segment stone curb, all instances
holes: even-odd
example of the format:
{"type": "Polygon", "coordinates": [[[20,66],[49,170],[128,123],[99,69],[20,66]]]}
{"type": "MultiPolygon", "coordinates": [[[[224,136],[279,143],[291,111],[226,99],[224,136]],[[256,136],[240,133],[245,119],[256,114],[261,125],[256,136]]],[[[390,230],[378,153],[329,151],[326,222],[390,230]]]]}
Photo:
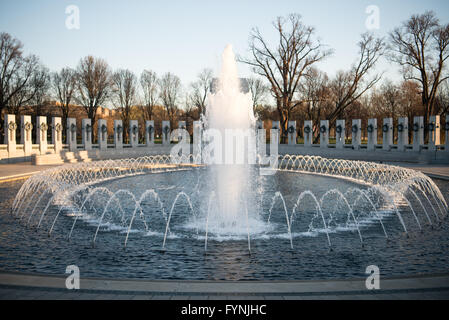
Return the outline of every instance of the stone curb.
{"type": "MultiPolygon", "coordinates": [[[[155,293],[190,294],[200,293],[205,294],[306,294],[330,293],[337,294],[347,293],[356,294],[372,292],[365,288],[365,279],[333,280],[315,281],[311,280],[299,281],[214,281],[160,280],[152,281],[140,279],[112,279],[90,278],[81,278],[80,286],[83,290],[118,293],[123,292],[155,293]]],[[[449,274],[443,275],[417,276],[397,278],[380,278],[381,289],[377,292],[393,291],[440,290],[449,289],[449,274]]],[[[50,288],[55,289],[65,289],[66,276],[41,275],[3,272],[0,276],[0,286],[26,287],[36,289],[50,288]]]]}

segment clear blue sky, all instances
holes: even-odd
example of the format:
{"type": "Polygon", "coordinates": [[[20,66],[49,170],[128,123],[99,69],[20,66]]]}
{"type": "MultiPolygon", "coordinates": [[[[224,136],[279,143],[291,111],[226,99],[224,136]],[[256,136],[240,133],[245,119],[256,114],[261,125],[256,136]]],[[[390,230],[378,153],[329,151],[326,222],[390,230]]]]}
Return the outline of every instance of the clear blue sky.
{"type": "MultiPolygon", "coordinates": [[[[364,9],[369,5],[377,5],[380,10],[380,29],[376,31],[377,35],[386,36],[388,32],[415,13],[421,13],[427,10],[434,10],[442,22],[449,23],[449,2],[444,0],[438,1],[406,0],[374,1],[351,0],[343,1],[259,0],[255,1],[173,0],[146,1],[142,0],[115,1],[97,0],[18,0],[10,1],[0,0],[0,31],[8,32],[22,41],[26,53],[35,53],[52,70],[57,70],[65,66],[75,67],[81,57],[90,54],[104,58],[114,68],[128,68],[139,74],[144,69],[151,69],[160,74],[169,71],[178,75],[185,85],[194,80],[198,72],[207,66],[218,72],[221,53],[227,43],[232,43],[237,54],[246,54],[248,47],[248,39],[251,28],[257,26],[272,43],[277,43],[271,23],[278,16],[294,12],[301,14],[305,23],[314,26],[320,40],[335,50],[334,56],[319,64],[320,68],[332,75],[339,69],[346,69],[357,56],[357,43],[361,33],[366,32],[365,23],[367,16],[364,9]],[[74,4],[80,8],[80,30],[68,30],[65,26],[66,15],[65,7],[74,4]]],[[[377,68],[388,71],[387,76],[396,80],[400,78],[396,68],[383,61],[377,68]]],[[[247,76],[251,73],[246,66],[240,66],[241,76],[247,76]]]]}

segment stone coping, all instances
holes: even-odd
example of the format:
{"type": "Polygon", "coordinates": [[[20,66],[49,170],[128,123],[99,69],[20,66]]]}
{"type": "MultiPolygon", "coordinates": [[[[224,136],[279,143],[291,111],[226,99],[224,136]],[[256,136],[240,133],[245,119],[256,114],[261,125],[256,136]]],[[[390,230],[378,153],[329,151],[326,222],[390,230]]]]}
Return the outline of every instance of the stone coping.
{"type": "MultiPolygon", "coordinates": [[[[86,278],[80,277],[80,289],[97,292],[111,292],[118,293],[123,292],[177,294],[308,294],[329,293],[338,294],[347,293],[354,294],[373,291],[366,289],[365,278],[342,280],[325,280],[319,281],[313,280],[271,281],[221,281],[199,280],[162,280],[128,279],[86,278]]],[[[436,274],[386,278],[380,277],[380,292],[393,291],[406,291],[427,290],[436,291],[449,289],[449,273],[447,274],[436,274]]],[[[0,272],[0,286],[32,288],[36,290],[53,289],[66,290],[65,282],[68,275],[50,275],[9,272],[0,272]]]]}
{"type": "MultiPolygon", "coordinates": [[[[449,165],[442,165],[438,166],[432,165],[414,164],[403,162],[393,163],[395,162],[386,162],[386,164],[404,167],[418,171],[420,171],[431,178],[449,181],[449,165]]],[[[13,168],[12,172],[16,172],[22,168],[23,168],[24,173],[8,175],[1,175],[5,173],[6,170],[0,171],[0,182],[6,182],[24,179],[28,178],[34,174],[38,173],[43,170],[54,167],[59,165],[38,166],[30,164],[23,164],[19,165],[9,164],[7,165],[0,165],[0,170],[3,166],[3,168],[13,168]]],[[[11,172],[11,169],[6,171],[11,172]]]]}
{"type": "Polygon", "coordinates": [[[0,177],[0,183],[5,182],[9,182],[19,180],[27,179],[33,175],[40,172],[41,171],[36,171],[32,172],[26,173],[21,174],[13,175],[2,177],[0,177]]]}

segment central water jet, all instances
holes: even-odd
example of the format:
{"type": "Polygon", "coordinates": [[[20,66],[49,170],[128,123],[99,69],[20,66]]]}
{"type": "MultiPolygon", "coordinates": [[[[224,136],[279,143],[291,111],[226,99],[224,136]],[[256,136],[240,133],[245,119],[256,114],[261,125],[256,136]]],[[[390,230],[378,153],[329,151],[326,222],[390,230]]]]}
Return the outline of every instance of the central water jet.
{"type": "Polygon", "coordinates": [[[255,119],[251,94],[242,92],[242,81],[238,76],[237,66],[234,53],[231,45],[227,45],[222,55],[222,65],[218,82],[213,94],[208,97],[205,125],[207,132],[213,132],[214,154],[213,160],[205,161],[209,166],[209,177],[214,186],[216,200],[215,205],[207,209],[208,220],[224,232],[242,230],[246,231],[248,215],[254,215],[254,204],[249,204],[251,191],[254,190],[254,182],[251,178],[251,169],[250,161],[255,151],[255,119]],[[246,207],[250,208],[247,213],[246,207]]]}

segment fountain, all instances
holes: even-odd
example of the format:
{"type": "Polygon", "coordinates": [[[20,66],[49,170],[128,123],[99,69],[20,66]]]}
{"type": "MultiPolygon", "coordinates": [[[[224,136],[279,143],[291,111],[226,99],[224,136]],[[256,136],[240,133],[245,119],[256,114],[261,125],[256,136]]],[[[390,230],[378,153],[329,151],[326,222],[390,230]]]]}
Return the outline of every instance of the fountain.
{"type": "MultiPolygon", "coordinates": [[[[255,121],[250,93],[242,93],[232,46],[228,45],[225,49],[222,56],[222,67],[216,92],[210,95],[207,105],[207,114],[204,120],[207,130],[205,136],[208,141],[208,132],[213,132],[214,152],[219,153],[214,158],[205,157],[205,162],[208,166],[208,179],[213,181],[214,199],[217,203],[207,213],[206,220],[214,222],[215,232],[226,234],[241,230],[247,233],[249,216],[248,207],[253,208],[254,204],[248,205],[249,198],[241,199],[241,195],[249,195],[253,187],[251,183],[251,168],[243,158],[239,165],[236,158],[252,151],[251,147],[255,140],[255,121]],[[247,134],[247,142],[240,151],[234,141],[234,137],[237,141],[245,143],[243,134],[247,134]]],[[[209,223],[205,224],[209,227],[209,223]]]]}
{"type": "Polygon", "coordinates": [[[255,122],[250,95],[241,92],[232,46],[227,46],[223,54],[223,64],[217,91],[208,98],[204,140],[205,150],[213,142],[220,141],[225,152],[202,153],[203,162],[198,165],[196,155],[185,156],[161,155],[128,159],[69,164],[44,171],[33,176],[20,187],[11,206],[11,215],[16,221],[4,221],[12,231],[0,239],[8,249],[20,241],[23,251],[10,261],[3,260],[2,267],[30,271],[56,272],[61,265],[76,262],[88,275],[190,279],[300,279],[354,276],[365,270],[363,266],[375,263],[382,266],[383,273],[392,275],[410,272],[432,272],[444,270],[449,262],[448,250],[447,225],[442,223],[448,213],[448,205],[441,189],[447,190],[447,184],[438,185],[423,173],[400,167],[370,162],[328,159],[315,156],[287,155],[279,156],[275,175],[259,175],[261,164],[247,162],[255,153],[251,146],[255,139],[255,122]],[[243,133],[247,141],[241,149],[229,141],[235,141],[235,132],[243,133]],[[19,263],[23,252],[33,262],[28,265],[19,263]],[[239,151],[243,150],[245,161],[237,160],[239,151]],[[398,260],[409,262],[403,270],[398,260]]]}

